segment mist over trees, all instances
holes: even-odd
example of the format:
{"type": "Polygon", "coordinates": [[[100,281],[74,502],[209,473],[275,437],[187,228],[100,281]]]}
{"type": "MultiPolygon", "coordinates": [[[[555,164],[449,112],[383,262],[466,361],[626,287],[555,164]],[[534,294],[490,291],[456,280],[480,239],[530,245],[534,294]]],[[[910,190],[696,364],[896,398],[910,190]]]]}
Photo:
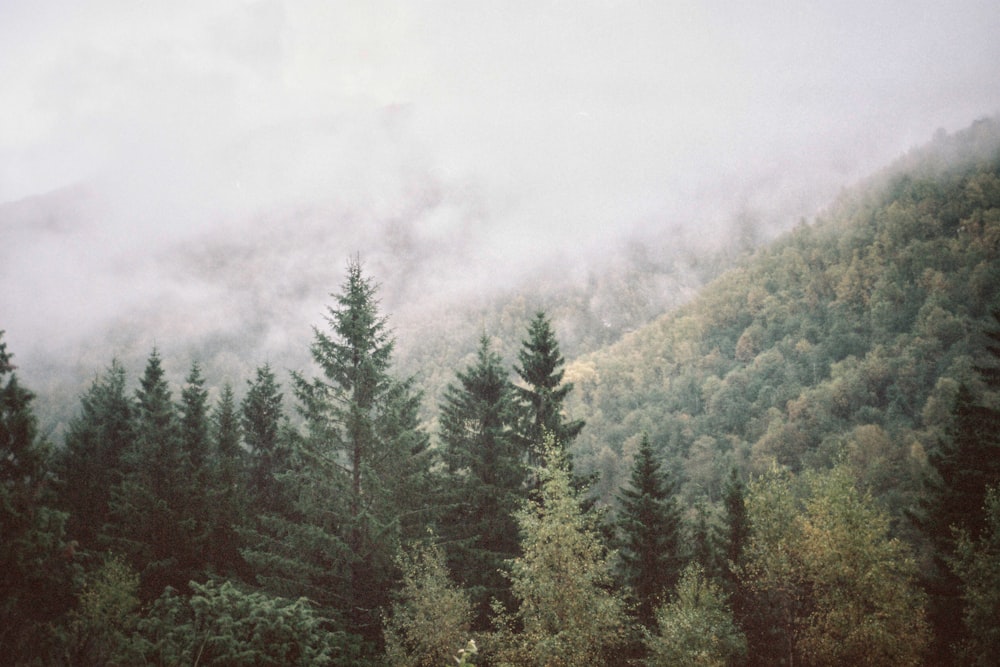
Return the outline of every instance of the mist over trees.
{"type": "Polygon", "coordinates": [[[642,665],[908,665],[991,664],[998,645],[1000,488],[1000,132],[995,121],[981,121],[962,133],[937,140],[838,200],[824,216],[741,258],[690,301],[609,344],[564,344],[560,320],[525,299],[499,308],[459,345],[454,332],[426,341],[424,354],[401,363],[398,340],[426,334],[394,328],[382,305],[380,287],[359,258],[352,259],[306,349],[312,364],[285,377],[270,360],[244,360],[246,375],[221,381],[199,354],[184,360],[153,346],[136,378],[118,358],[107,359],[75,400],[72,418],[58,431],[43,427],[6,342],[0,339],[0,652],[11,665],[173,664],[390,665],[642,665]]]}

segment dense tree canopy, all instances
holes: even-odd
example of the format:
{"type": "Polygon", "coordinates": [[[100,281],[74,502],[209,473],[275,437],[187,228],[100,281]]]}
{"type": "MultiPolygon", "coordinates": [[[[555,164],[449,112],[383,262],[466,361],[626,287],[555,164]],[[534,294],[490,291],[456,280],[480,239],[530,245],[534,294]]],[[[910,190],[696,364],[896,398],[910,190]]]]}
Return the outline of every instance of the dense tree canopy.
{"type": "Polygon", "coordinates": [[[551,316],[523,298],[494,314],[504,326],[455,347],[453,335],[433,342],[464,362],[398,377],[395,338],[379,306],[377,286],[354,260],[311,344],[313,370],[290,373],[295,411],[285,412],[281,384],[268,363],[249,378],[220,373],[211,364],[172,359],[153,349],[133,387],[123,362],[114,361],[82,391],[75,419],[40,429],[33,392],[22,385],[4,341],[0,339],[0,655],[12,665],[169,664],[419,664],[574,665],[671,664],[840,665],[993,664],[997,649],[998,426],[1000,419],[1000,129],[994,120],[938,141],[845,195],[824,214],[742,260],[686,304],[591,355],[565,361],[551,316]],[[586,492],[574,474],[597,482],[586,492]]]}

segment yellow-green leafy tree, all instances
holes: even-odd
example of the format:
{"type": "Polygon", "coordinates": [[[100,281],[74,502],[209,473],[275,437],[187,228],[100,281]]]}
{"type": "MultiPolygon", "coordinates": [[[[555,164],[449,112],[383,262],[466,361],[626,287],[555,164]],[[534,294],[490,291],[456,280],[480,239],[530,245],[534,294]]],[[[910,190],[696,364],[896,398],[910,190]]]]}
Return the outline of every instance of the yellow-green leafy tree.
{"type": "Polygon", "coordinates": [[[458,649],[469,641],[472,616],[472,607],[468,593],[459,587],[449,578],[442,549],[436,543],[417,544],[413,551],[404,550],[396,560],[403,574],[401,587],[391,613],[385,620],[384,631],[387,662],[396,667],[439,667],[450,662],[458,649]]]}
{"type": "MultiPolygon", "coordinates": [[[[915,582],[916,566],[907,546],[889,535],[889,516],[875,504],[869,494],[858,491],[847,468],[839,467],[827,472],[807,474],[799,481],[784,473],[772,472],[751,484],[748,503],[752,532],[743,569],[744,580],[763,610],[772,610],[771,642],[776,641],[782,650],[767,661],[801,665],[920,665],[930,636],[925,616],[926,598],[915,582]]],[[[751,658],[755,663],[763,658],[760,644],[751,647],[751,658]]]]}
{"type": "Polygon", "coordinates": [[[579,494],[573,489],[564,455],[548,435],[544,454],[545,466],[539,470],[540,494],[517,515],[522,534],[523,556],[512,561],[512,590],[520,605],[513,617],[499,613],[499,631],[492,637],[492,647],[499,665],[534,665],[551,667],[614,664],[613,651],[625,641],[628,621],[624,603],[618,593],[612,590],[612,568],[608,552],[597,531],[595,514],[581,511],[579,494]]]}

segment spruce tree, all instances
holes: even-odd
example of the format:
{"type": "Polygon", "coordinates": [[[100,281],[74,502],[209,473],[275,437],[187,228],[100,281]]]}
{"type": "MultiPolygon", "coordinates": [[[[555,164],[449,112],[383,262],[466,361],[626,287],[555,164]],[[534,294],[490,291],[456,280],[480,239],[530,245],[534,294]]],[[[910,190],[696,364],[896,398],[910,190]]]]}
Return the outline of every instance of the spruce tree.
{"type": "Polygon", "coordinates": [[[36,418],[32,408],[34,394],[20,385],[0,330],[0,655],[7,664],[53,664],[56,657],[48,651],[54,644],[51,632],[54,622],[72,603],[72,547],[64,541],[66,514],[54,509],[47,462],[49,447],[38,435],[36,418]]]}
{"type": "Polygon", "coordinates": [[[70,422],[62,451],[58,454],[57,467],[61,481],[60,506],[70,513],[67,534],[84,549],[98,549],[104,547],[101,538],[111,518],[110,509],[111,489],[121,483],[125,468],[124,458],[133,445],[135,431],[133,419],[135,406],[126,389],[126,370],[116,359],[102,376],[98,377],[81,397],[80,413],[70,422]]]}
{"type": "MultiPolygon", "coordinates": [[[[935,630],[934,660],[945,662],[953,659],[953,647],[964,641],[964,629],[961,623],[961,583],[948,564],[955,554],[956,535],[960,533],[975,541],[988,525],[984,508],[988,489],[1000,484],[1000,411],[977,399],[967,384],[961,384],[955,404],[952,425],[938,447],[927,456],[931,469],[925,477],[926,492],[912,516],[934,549],[934,569],[925,579],[925,587],[930,597],[930,618],[935,630]]],[[[1000,346],[989,343],[984,346],[983,359],[976,368],[989,388],[996,389],[1000,372],[1000,346]]],[[[986,338],[992,342],[1000,338],[1000,332],[985,331],[986,338]]]]}
{"type": "Polygon", "coordinates": [[[648,438],[644,434],[637,453],[629,486],[622,489],[618,497],[620,507],[617,523],[620,535],[621,575],[636,599],[638,620],[646,627],[651,627],[655,621],[654,611],[676,584],[681,570],[680,545],[681,515],[676,503],[674,485],[669,476],[662,471],[648,438]]]}
{"type": "Polygon", "coordinates": [[[121,483],[113,489],[111,534],[114,549],[127,555],[132,565],[140,574],[140,598],[148,602],[158,596],[167,585],[181,590],[189,580],[200,575],[203,558],[200,527],[190,514],[191,507],[189,469],[178,418],[165,377],[158,351],[154,349],[149,358],[137,392],[136,435],[132,448],[126,455],[127,471],[121,483]]]}
{"type": "Polygon", "coordinates": [[[486,629],[491,599],[497,598],[506,604],[510,604],[509,584],[501,572],[505,562],[519,555],[519,536],[514,514],[525,496],[526,469],[512,431],[514,415],[513,387],[497,353],[491,350],[488,336],[482,335],[477,353],[476,361],[457,375],[458,382],[447,387],[440,410],[440,435],[443,461],[447,467],[441,535],[448,548],[450,568],[472,595],[477,612],[476,625],[478,629],[486,629]]]}
{"type": "Polygon", "coordinates": [[[347,279],[326,316],[329,332],[315,328],[311,354],[321,373],[310,379],[299,373],[293,374],[294,390],[306,429],[294,453],[294,474],[283,476],[294,501],[294,521],[270,521],[267,528],[275,538],[268,577],[285,582],[286,594],[299,590],[335,616],[339,610],[349,631],[376,645],[381,641],[381,610],[387,605],[395,574],[394,560],[401,537],[412,528],[425,511],[429,462],[426,436],[418,429],[417,410],[420,398],[412,390],[412,381],[398,381],[390,373],[394,342],[379,311],[375,285],[363,275],[359,261],[349,263],[347,279]]]}
{"type": "Polygon", "coordinates": [[[210,466],[211,490],[209,514],[211,522],[210,549],[213,564],[216,570],[224,574],[238,573],[246,575],[246,567],[239,553],[239,539],[237,529],[245,523],[246,483],[244,453],[240,443],[241,434],[232,387],[226,383],[211,417],[212,461],[210,466]]]}
{"type": "Polygon", "coordinates": [[[540,450],[546,433],[552,434],[556,443],[565,450],[584,427],[583,420],[567,420],[563,412],[563,402],[573,387],[572,383],[564,383],[564,360],[550,322],[545,313],[539,311],[529,325],[527,338],[523,342],[518,355],[519,365],[514,368],[524,385],[515,388],[521,408],[517,432],[518,441],[532,463],[538,463],[540,450]]]}
{"type": "Polygon", "coordinates": [[[269,364],[256,369],[255,379],[247,381],[248,389],[241,405],[241,422],[244,440],[248,449],[248,492],[250,508],[257,513],[279,513],[287,509],[288,501],[283,497],[276,474],[289,470],[290,460],[289,442],[282,435],[282,427],[285,421],[280,387],[269,364]]]}

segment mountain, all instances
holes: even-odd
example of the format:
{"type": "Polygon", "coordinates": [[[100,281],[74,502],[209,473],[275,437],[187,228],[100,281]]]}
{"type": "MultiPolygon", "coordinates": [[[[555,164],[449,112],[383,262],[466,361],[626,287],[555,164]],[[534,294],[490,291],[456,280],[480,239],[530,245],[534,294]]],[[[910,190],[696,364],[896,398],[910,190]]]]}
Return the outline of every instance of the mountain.
{"type": "Polygon", "coordinates": [[[575,359],[566,372],[575,385],[566,409],[588,422],[575,447],[575,460],[582,470],[602,473],[598,494],[607,500],[624,480],[644,432],[683,481],[688,499],[719,500],[724,480],[733,465],[744,472],[761,472],[776,464],[796,469],[827,466],[846,457],[898,514],[914,491],[926,454],[951,422],[951,409],[960,383],[966,383],[986,400],[992,400],[972,369],[982,351],[982,332],[996,325],[990,312],[1000,307],[1000,122],[992,117],[950,137],[941,133],[927,146],[909,153],[889,168],[843,194],[823,215],[777,239],[705,286],[695,299],[602,349],[575,359]]]}

